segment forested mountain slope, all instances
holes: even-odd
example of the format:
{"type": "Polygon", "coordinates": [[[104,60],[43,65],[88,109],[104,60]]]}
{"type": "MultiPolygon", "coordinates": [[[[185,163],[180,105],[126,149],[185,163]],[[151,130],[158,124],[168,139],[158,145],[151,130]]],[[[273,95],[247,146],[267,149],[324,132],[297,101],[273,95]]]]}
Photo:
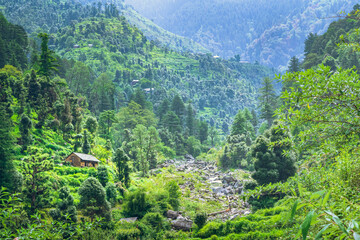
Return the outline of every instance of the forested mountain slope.
{"type": "Polygon", "coordinates": [[[204,0],[191,1],[187,0],[166,1],[162,0],[127,0],[125,2],[135,7],[139,12],[167,30],[192,39],[201,44],[216,54],[225,57],[232,57],[237,54],[241,55],[243,60],[254,62],[258,61],[269,66],[280,67],[285,67],[292,56],[300,56],[304,48],[303,42],[310,32],[319,33],[324,33],[328,25],[334,19],[326,19],[341,11],[349,11],[357,1],[353,0],[318,0],[304,1],[286,0],[259,1],[243,0],[239,1],[225,0],[208,1],[204,0]]]}
{"type": "Polygon", "coordinates": [[[23,26],[28,33],[43,31],[44,32],[54,33],[63,27],[72,24],[88,17],[96,17],[103,13],[108,16],[113,15],[117,12],[122,12],[132,24],[136,24],[144,33],[149,39],[158,41],[163,45],[178,51],[185,52],[207,53],[209,51],[197,43],[187,38],[179,36],[165,30],[139,14],[130,8],[125,6],[122,0],[114,1],[110,4],[106,1],[100,0],[90,1],[90,0],[52,1],[48,0],[42,1],[31,0],[27,1],[17,0],[19,1],[0,0],[0,8],[10,22],[23,26]]]}
{"type": "MultiPolygon", "coordinates": [[[[129,100],[136,86],[145,89],[149,89],[149,96],[156,109],[163,99],[171,97],[176,93],[180,94],[185,102],[191,101],[195,108],[203,112],[207,110],[205,116],[208,121],[227,132],[231,117],[235,115],[239,109],[244,107],[255,108],[257,103],[256,97],[262,78],[266,76],[270,76],[275,73],[267,68],[259,65],[243,64],[236,61],[227,61],[216,58],[210,55],[192,54],[179,54],[167,48],[156,46],[154,41],[147,41],[143,33],[129,25],[124,17],[118,18],[104,18],[90,19],[62,29],[51,42],[58,53],[65,58],[78,60],[87,64],[98,75],[106,72],[115,85],[114,101],[117,109],[129,100]]],[[[80,87],[82,93],[89,97],[91,106],[91,96],[85,87],[80,87]]],[[[102,111],[102,108],[95,111],[102,111]]]]}

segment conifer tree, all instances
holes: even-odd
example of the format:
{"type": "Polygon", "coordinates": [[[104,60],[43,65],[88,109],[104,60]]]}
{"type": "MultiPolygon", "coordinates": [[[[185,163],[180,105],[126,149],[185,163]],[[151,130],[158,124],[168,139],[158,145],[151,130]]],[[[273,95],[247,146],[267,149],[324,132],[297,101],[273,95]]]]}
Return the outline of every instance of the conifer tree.
{"type": "Polygon", "coordinates": [[[109,180],[109,173],[107,167],[103,165],[102,165],[97,168],[97,178],[104,188],[106,186],[109,180]]]}
{"type": "Polygon", "coordinates": [[[45,172],[49,171],[53,169],[53,164],[49,160],[49,154],[44,154],[37,148],[32,147],[28,152],[29,154],[22,163],[22,167],[24,176],[24,186],[26,186],[24,190],[24,196],[26,200],[25,202],[29,203],[31,205],[29,207],[30,213],[34,213],[38,209],[44,207],[48,202],[48,197],[50,192],[49,186],[46,184],[48,180],[49,176],[45,172]]]}
{"type": "Polygon", "coordinates": [[[115,153],[112,159],[112,161],[116,164],[117,170],[117,176],[118,180],[122,183],[127,187],[129,187],[130,183],[130,175],[129,177],[130,172],[129,163],[130,159],[124,151],[120,148],[118,148],[115,153]]]}
{"type": "Polygon", "coordinates": [[[79,207],[84,210],[84,215],[89,217],[93,220],[97,216],[104,217],[107,221],[111,220],[111,207],[110,203],[106,199],[106,193],[104,188],[97,179],[93,177],[89,177],[89,178],[85,180],[82,184],[79,189],[80,200],[79,207]]]}
{"type": "Polygon", "coordinates": [[[146,97],[144,92],[141,88],[137,88],[135,91],[135,92],[131,97],[130,101],[133,101],[138,104],[144,109],[146,108],[146,97]]]}
{"type": "Polygon", "coordinates": [[[90,152],[91,148],[88,137],[88,133],[85,129],[84,133],[84,137],[82,147],[82,152],[86,154],[88,154],[90,152]]]}
{"type": "Polygon", "coordinates": [[[289,66],[287,72],[288,72],[292,73],[301,71],[300,63],[299,59],[295,56],[293,56],[290,61],[289,66]]]}
{"type": "Polygon", "coordinates": [[[38,36],[42,40],[41,45],[41,49],[40,62],[39,64],[40,68],[38,72],[42,75],[48,77],[50,77],[53,72],[58,70],[57,69],[57,65],[58,66],[56,63],[57,61],[55,57],[53,57],[53,53],[48,47],[49,36],[45,33],[39,33],[38,36]]]}
{"type": "Polygon", "coordinates": [[[22,149],[24,152],[27,148],[32,142],[32,138],[31,134],[32,130],[32,122],[30,118],[25,114],[23,114],[20,121],[19,128],[21,135],[22,149]]]}
{"type": "Polygon", "coordinates": [[[50,213],[51,216],[54,220],[59,221],[68,222],[68,219],[69,220],[73,222],[77,222],[77,215],[76,208],[74,204],[74,199],[70,192],[69,188],[65,186],[66,187],[62,187],[59,191],[59,200],[56,206],[56,209],[51,210],[50,213]]]}
{"type": "Polygon", "coordinates": [[[199,141],[200,139],[201,143],[203,143],[207,140],[208,136],[208,126],[207,122],[202,121],[201,123],[200,121],[199,132],[199,141]]]}
{"type": "Polygon", "coordinates": [[[194,125],[195,121],[193,108],[192,108],[191,104],[188,104],[187,108],[186,117],[186,126],[189,132],[189,136],[193,136],[194,134],[194,125]]]}
{"type": "Polygon", "coordinates": [[[182,118],[185,112],[185,106],[181,97],[177,94],[173,99],[171,106],[171,110],[180,118],[178,119],[182,119],[182,118]]]}
{"type": "MultiPolygon", "coordinates": [[[[11,188],[12,182],[12,173],[15,169],[13,165],[11,152],[13,145],[13,139],[10,132],[12,123],[11,124],[11,119],[8,113],[6,112],[4,103],[0,101],[0,123],[1,121],[0,128],[0,188],[3,187],[11,188]]],[[[2,96],[0,93],[0,99],[2,96]]],[[[0,91],[1,93],[1,86],[0,91]]]]}
{"type": "Polygon", "coordinates": [[[251,122],[254,128],[256,128],[259,123],[258,122],[257,114],[256,113],[254,109],[252,109],[251,112],[252,117],[251,122]]]}
{"type": "Polygon", "coordinates": [[[262,83],[263,87],[260,90],[260,98],[259,96],[260,102],[261,114],[261,118],[265,119],[268,123],[268,126],[271,126],[274,119],[274,114],[276,107],[276,101],[277,99],[272,81],[270,78],[266,77],[267,78],[264,78],[262,83]]]}
{"type": "Polygon", "coordinates": [[[262,136],[258,137],[253,147],[252,154],[256,159],[255,164],[255,172],[253,175],[253,177],[260,185],[282,181],[285,181],[296,173],[295,158],[295,154],[291,151],[292,146],[290,140],[290,135],[288,129],[284,128],[280,125],[276,123],[262,136]]]}
{"type": "Polygon", "coordinates": [[[169,132],[173,134],[176,133],[181,132],[181,122],[179,118],[173,111],[169,111],[165,116],[163,121],[164,127],[166,127],[169,131],[169,132]]]}
{"type": "Polygon", "coordinates": [[[86,120],[85,124],[85,128],[92,134],[94,134],[96,132],[98,125],[98,123],[95,117],[89,116],[86,120]]]}
{"type": "Polygon", "coordinates": [[[246,125],[247,119],[246,119],[243,111],[241,110],[239,110],[239,111],[235,117],[234,121],[232,125],[231,131],[231,135],[239,135],[246,134],[246,125]]]}
{"type": "Polygon", "coordinates": [[[160,105],[158,109],[158,115],[160,120],[160,124],[162,122],[161,120],[163,119],[166,114],[170,109],[170,103],[168,99],[164,99],[160,105]]]}

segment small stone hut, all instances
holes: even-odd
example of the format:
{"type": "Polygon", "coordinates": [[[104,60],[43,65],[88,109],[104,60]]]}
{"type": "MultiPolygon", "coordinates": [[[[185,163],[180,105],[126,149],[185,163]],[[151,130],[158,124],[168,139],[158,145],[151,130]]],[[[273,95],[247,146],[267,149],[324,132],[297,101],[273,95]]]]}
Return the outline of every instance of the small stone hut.
{"type": "Polygon", "coordinates": [[[65,160],[66,162],[70,162],[72,166],[79,167],[94,167],[96,168],[100,162],[97,158],[91,155],[87,154],[72,152],[65,160]]]}

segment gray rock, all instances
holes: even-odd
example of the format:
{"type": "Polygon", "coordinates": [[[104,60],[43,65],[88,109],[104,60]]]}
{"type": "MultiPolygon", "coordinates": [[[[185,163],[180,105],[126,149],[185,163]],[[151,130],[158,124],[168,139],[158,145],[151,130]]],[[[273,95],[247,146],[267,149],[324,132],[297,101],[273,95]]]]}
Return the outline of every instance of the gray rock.
{"type": "Polygon", "coordinates": [[[185,218],[181,216],[180,215],[177,219],[171,222],[173,228],[177,229],[178,230],[182,230],[187,231],[191,230],[193,222],[192,220],[185,218]]]}
{"type": "Polygon", "coordinates": [[[178,212],[170,210],[168,210],[167,213],[167,218],[170,218],[174,220],[178,218],[180,215],[178,212]]]}

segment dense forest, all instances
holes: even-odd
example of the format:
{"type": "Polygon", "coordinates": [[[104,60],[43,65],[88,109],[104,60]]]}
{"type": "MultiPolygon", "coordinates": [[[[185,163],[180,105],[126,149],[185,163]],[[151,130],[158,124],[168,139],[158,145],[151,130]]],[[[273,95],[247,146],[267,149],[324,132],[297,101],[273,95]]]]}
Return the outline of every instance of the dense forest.
{"type": "Polygon", "coordinates": [[[253,62],[257,61],[265,65],[285,70],[291,56],[300,57],[303,52],[305,38],[309,32],[324,33],[332,18],[342,11],[350,11],[357,1],[350,0],[336,0],[326,1],[322,0],[306,1],[274,1],[260,1],[242,0],[238,1],[218,0],[209,2],[205,0],[192,1],[186,0],[167,1],[161,0],[127,0],[126,2],[147,17],[164,28],[179,35],[187,37],[201,44],[215,54],[223,57],[230,58],[239,54],[243,60],[253,62]]]}
{"type": "Polygon", "coordinates": [[[124,6],[121,2],[109,4],[95,1],[31,1],[27,14],[12,21],[20,6],[30,1],[0,1],[4,14],[0,14],[0,239],[312,239],[360,239],[360,212],[359,111],[360,77],[357,71],[359,52],[360,5],[355,5],[352,11],[331,24],[325,34],[309,33],[305,41],[304,61],[292,56],[285,75],[276,75],[275,71],[261,65],[242,63],[239,54],[228,61],[212,55],[177,51],[156,40],[148,40],[143,32],[131,24],[121,12],[124,6]],[[42,14],[34,14],[31,10],[40,9],[42,14]]]}

